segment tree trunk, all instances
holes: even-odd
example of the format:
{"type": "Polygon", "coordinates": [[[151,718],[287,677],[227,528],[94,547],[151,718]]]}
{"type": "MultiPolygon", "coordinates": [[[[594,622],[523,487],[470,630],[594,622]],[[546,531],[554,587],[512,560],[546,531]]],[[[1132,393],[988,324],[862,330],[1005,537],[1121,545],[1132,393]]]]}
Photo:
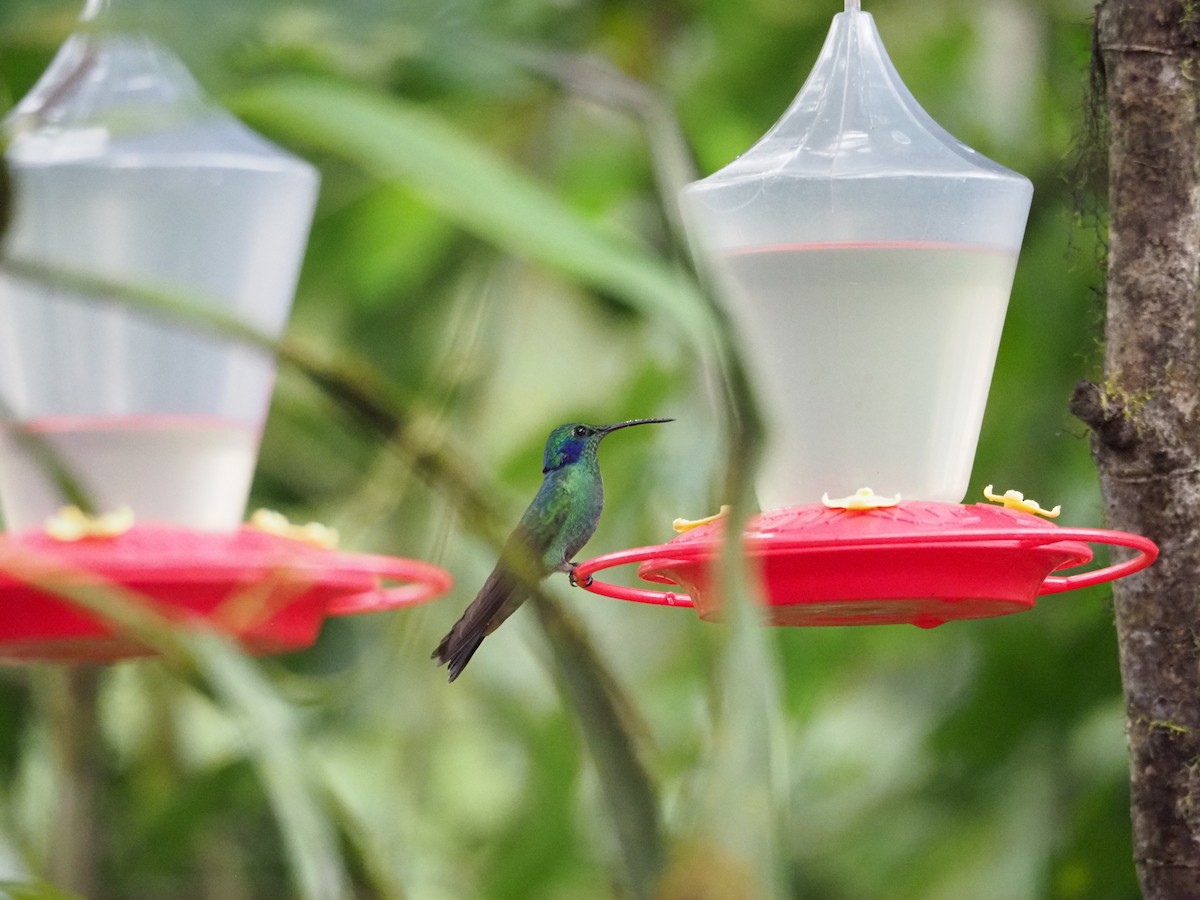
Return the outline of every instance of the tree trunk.
{"type": "Polygon", "coordinates": [[[1103,86],[1108,125],[1109,239],[1104,384],[1080,383],[1072,403],[1073,411],[1089,425],[1109,525],[1145,535],[1158,542],[1162,556],[1154,566],[1113,586],[1131,765],[1131,799],[1135,860],[1142,892],[1148,900],[1200,897],[1200,321],[1200,0],[1104,0],[1097,7],[1094,66],[1103,86]]]}

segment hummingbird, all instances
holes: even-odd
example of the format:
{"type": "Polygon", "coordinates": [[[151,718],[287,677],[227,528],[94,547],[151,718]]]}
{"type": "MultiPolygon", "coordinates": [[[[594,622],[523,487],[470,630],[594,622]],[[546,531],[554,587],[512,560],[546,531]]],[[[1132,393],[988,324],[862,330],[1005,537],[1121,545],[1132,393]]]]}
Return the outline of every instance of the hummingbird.
{"type": "Polygon", "coordinates": [[[502,549],[499,561],[472,603],[431,655],[440,665],[448,663],[449,681],[457,679],[485,637],[501,625],[527,597],[528,585],[541,581],[554,572],[567,572],[574,585],[574,557],[596,531],[603,505],[603,485],[597,457],[599,443],[610,433],[631,426],[674,421],[668,418],[646,418],[598,426],[573,422],[558,426],[550,433],[543,454],[543,481],[535,497],[502,549]]]}

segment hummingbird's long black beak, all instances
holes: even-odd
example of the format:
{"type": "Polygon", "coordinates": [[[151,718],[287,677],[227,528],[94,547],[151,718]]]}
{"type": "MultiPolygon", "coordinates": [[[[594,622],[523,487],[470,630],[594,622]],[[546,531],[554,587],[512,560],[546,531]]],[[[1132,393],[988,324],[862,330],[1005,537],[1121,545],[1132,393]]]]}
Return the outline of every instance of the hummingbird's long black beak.
{"type": "Polygon", "coordinates": [[[596,429],[605,434],[611,433],[613,431],[632,426],[645,424],[664,423],[675,421],[671,418],[646,418],[642,419],[636,419],[599,427],[596,429]]]}

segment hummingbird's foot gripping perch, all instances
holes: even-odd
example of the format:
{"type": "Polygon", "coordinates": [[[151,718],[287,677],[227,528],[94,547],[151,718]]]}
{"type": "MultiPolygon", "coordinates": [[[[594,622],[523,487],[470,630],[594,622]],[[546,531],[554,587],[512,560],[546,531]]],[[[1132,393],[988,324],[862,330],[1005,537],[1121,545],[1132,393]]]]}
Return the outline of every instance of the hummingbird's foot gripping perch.
{"type": "Polygon", "coordinates": [[[591,586],[594,580],[592,575],[588,575],[586,581],[581,584],[576,580],[575,570],[578,565],[578,562],[572,562],[568,575],[568,580],[572,587],[582,587],[587,588],[591,586]]]}
{"type": "MultiPolygon", "coordinates": [[[[566,571],[573,586],[578,586],[573,573],[576,564],[571,560],[594,534],[603,506],[603,488],[597,460],[598,444],[609,433],[634,425],[668,422],[672,419],[657,418],[631,420],[600,427],[577,422],[559,426],[550,434],[543,456],[543,484],[502,551],[499,562],[472,603],[431,655],[440,664],[448,664],[450,682],[457,678],[485,637],[497,628],[526,598],[529,584],[540,581],[552,573],[566,571]]],[[[592,584],[590,575],[583,587],[592,584]]]]}

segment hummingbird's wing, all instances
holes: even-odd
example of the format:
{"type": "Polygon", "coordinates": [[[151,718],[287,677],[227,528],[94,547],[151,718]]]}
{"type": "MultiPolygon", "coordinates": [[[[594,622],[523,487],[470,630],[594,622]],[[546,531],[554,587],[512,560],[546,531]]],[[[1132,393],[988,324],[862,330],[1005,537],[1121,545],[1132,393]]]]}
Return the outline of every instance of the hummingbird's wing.
{"type": "Polygon", "coordinates": [[[455,681],[485,637],[493,632],[526,599],[528,582],[544,579],[555,567],[546,565],[544,558],[562,528],[567,516],[567,508],[547,510],[536,502],[527,511],[505,545],[498,562],[474,600],[431,655],[440,664],[448,664],[449,680],[455,681]]]}

